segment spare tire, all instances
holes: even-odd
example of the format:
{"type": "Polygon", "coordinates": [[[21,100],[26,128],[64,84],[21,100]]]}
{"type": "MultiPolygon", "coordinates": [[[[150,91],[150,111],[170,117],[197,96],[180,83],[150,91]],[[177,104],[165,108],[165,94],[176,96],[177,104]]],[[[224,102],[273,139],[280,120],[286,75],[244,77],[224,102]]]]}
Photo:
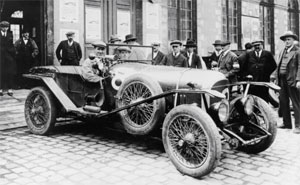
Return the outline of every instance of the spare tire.
{"type": "MultiPolygon", "coordinates": [[[[148,134],[156,128],[161,125],[165,114],[165,98],[161,98],[148,102],[142,103],[119,112],[124,127],[127,132],[131,134],[138,135],[144,135],[148,134]]],[[[162,89],[158,82],[153,80],[149,77],[142,74],[137,74],[127,77],[120,87],[117,93],[117,98],[116,103],[117,109],[145,99],[159,94],[163,93],[162,89]]]]}

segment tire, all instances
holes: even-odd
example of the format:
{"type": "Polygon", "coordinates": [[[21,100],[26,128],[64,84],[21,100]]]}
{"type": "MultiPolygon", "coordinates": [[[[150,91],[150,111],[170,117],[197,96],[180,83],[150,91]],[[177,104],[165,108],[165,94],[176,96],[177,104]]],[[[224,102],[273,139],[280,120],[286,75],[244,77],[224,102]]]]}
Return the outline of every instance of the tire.
{"type": "Polygon", "coordinates": [[[274,108],[278,108],[279,106],[279,93],[276,93],[273,89],[269,89],[269,101],[274,108]]]}
{"type": "MultiPolygon", "coordinates": [[[[160,127],[165,115],[165,98],[161,98],[155,100],[151,102],[147,102],[127,109],[119,113],[124,127],[127,132],[134,135],[145,135],[150,133],[155,130],[159,125],[160,127]]],[[[117,108],[123,107],[130,104],[144,99],[145,98],[149,97],[163,93],[163,92],[158,82],[153,80],[147,76],[140,74],[135,74],[125,79],[118,91],[117,96],[116,104],[117,108]]]]}
{"type": "Polygon", "coordinates": [[[208,174],[214,170],[218,164],[221,156],[221,142],[217,127],[211,117],[199,107],[192,105],[188,105],[180,105],[172,109],[167,115],[163,123],[162,136],[164,148],[170,159],[177,169],[179,171],[184,174],[194,177],[199,178],[208,174]],[[200,158],[196,158],[196,152],[202,152],[200,158]]]}
{"type": "MultiPolygon", "coordinates": [[[[253,122],[268,131],[271,135],[251,145],[241,146],[236,149],[251,154],[256,154],[261,152],[264,151],[269,148],[274,141],[275,138],[277,133],[277,129],[276,124],[277,126],[275,112],[271,109],[270,105],[267,103],[262,99],[256,96],[253,96],[255,101],[254,112],[256,114],[254,114],[250,117],[253,122]]],[[[246,131],[241,135],[240,133],[234,132],[237,134],[241,137],[246,140],[253,139],[257,134],[251,127],[247,128],[247,122],[245,125],[246,127],[246,131]]],[[[234,106],[232,107],[234,108],[230,111],[230,115],[233,115],[237,113],[237,112],[234,106]]],[[[235,131],[239,130],[240,129],[236,128],[235,131]]],[[[238,121],[237,119],[236,122],[238,121]]]]}
{"type": "Polygon", "coordinates": [[[56,100],[54,96],[49,90],[44,87],[37,87],[32,89],[26,99],[25,104],[25,111],[24,109],[26,123],[29,129],[33,134],[42,135],[46,135],[50,133],[53,129],[55,125],[57,114],[56,100]]]}

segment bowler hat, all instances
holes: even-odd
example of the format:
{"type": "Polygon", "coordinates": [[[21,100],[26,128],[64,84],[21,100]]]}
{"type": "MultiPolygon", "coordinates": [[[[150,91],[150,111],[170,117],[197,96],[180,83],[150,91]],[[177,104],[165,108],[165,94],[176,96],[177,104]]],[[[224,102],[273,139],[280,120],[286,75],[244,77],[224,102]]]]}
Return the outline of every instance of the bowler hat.
{"type": "Polygon", "coordinates": [[[214,40],[216,41],[212,44],[215,46],[218,45],[222,45],[222,41],[220,40],[214,40]]]}
{"type": "Polygon", "coordinates": [[[109,41],[111,43],[113,43],[117,41],[121,41],[121,39],[115,34],[113,35],[111,35],[109,41]]]}
{"type": "Polygon", "coordinates": [[[192,40],[189,39],[185,42],[187,43],[183,46],[188,47],[197,47],[197,44],[192,40]]]}
{"type": "Polygon", "coordinates": [[[28,28],[24,28],[22,31],[22,33],[30,33],[29,29],[28,28]]]}
{"type": "Polygon", "coordinates": [[[284,41],[286,37],[291,37],[295,39],[296,40],[298,40],[298,36],[291,31],[286,31],[281,37],[280,35],[280,39],[284,41]]]}
{"type": "Polygon", "coordinates": [[[225,46],[231,44],[231,42],[227,40],[226,41],[222,41],[221,44],[221,46],[225,46]]]}
{"type": "Polygon", "coordinates": [[[121,46],[116,49],[119,51],[124,51],[131,52],[130,48],[126,46],[121,46]]]}
{"type": "Polygon", "coordinates": [[[96,49],[96,47],[99,48],[97,47],[102,48],[106,48],[106,44],[102,41],[96,41],[92,43],[92,47],[93,45],[96,49]]]}
{"type": "Polygon", "coordinates": [[[71,36],[75,34],[75,32],[71,31],[70,31],[66,33],[66,36],[71,36]]]}
{"type": "Polygon", "coordinates": [[[182,43],[180,40],[174,40],[172,41],[171,41],[170,45],[177,44],[179,44],[181,47],[182,43]]]}
{"type": "Polygon", "coordinates": [[[9,27],[9,22],[5,21],[1,21],[0,23],[0,27],[9,27]]]}
{"type": "Polygon", "coordinates": [[[265,42],[262,40],[256,40],[251,43],[253,46],[263,44],[265,42]]]}
{"type": "Polygon", "coordinates": [[[129,34],[125,36],[125,41],[124,42],[134,41],[138,39],[132,34],[129,34]]]}

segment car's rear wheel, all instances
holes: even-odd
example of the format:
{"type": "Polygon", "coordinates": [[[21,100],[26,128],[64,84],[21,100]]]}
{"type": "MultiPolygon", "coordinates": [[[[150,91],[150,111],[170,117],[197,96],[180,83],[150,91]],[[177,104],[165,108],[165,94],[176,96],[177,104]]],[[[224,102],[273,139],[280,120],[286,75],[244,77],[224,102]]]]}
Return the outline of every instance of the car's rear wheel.
{"type": "MultiPolygon", "coordinates": [[[[129,108],[125,110],[120,112],[120,114],[124,127],[128,133],[136,135],[143,135],[148,134],[156,128],[162,123],[165,112],[165,98],[161,98],[155,100],[143,103],[129,108]]],[[[147,98],[163,93],[159,83],[144,75],[140,74],[135,74],[125,79],[118,91],[117,96],[117,101],[116,103],[118,108],[126,106],[136,102],[141,101],[147,98]]]]}
{"type": "Polygon", "coordinates": [[[55,125],[57,114],[56,100],[54,96],[49,90],[44,87],[37,87],[32,89],[27,98],[25,102],[25,111],[24,109],[26,123],[30,131],[35,134],[41,135],[45,135],[50,133],[54,127],[55,125]]]}
{"type": "Polygon", "coordinates": [[[217,127],[214,122],[208,114],[198,107],[193,105],[179,105],[170,111],[167,115],[163,124],[163,131],[162,135],[164,148],[173,164],[181,173],[189,175],[193,177],[201,177],[208,174],[215,169],[219,161],[221,154],[221,142],[217,127]]]}
{"type": "Polygon", "coordinates": [[[271,108],[268,103],[267,103],[262,99],[258,97],[254,96],[255,102],[254,107],[253,114],[249,116],[246,121],[244,116],[239,115],[238,111],[234,105],[230,112],[231,118],[230,116],[229,122],[232,126],[230,129],[244,140],[249,141],[258,138],[262,137],[266,134],[259,130],[257,126],[262,128],[269,132],[271,135],[257,141],[251,144],[243,146],[238,147],[238,149],[247,153],[258,153],[263,151],[267,149],[273,142],[276,136],[277,131],[276,124],[276,117],[275,113],[271,108]]]}

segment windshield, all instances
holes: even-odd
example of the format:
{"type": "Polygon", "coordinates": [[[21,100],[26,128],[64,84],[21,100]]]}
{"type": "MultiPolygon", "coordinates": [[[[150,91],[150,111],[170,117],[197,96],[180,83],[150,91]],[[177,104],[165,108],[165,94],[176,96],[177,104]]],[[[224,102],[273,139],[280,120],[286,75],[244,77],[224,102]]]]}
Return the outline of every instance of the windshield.
{"type": "Polygon", "coordinates": [[[152,46],[133,45],[123,44],[107,44],[107,50],[106,48],[107,55],[112,55],[116,56],[114,58],[118,60],[129,61],[135,61],[140,62],[147,63],[151,64],[153,57],[153,50],[152,46]]]}

